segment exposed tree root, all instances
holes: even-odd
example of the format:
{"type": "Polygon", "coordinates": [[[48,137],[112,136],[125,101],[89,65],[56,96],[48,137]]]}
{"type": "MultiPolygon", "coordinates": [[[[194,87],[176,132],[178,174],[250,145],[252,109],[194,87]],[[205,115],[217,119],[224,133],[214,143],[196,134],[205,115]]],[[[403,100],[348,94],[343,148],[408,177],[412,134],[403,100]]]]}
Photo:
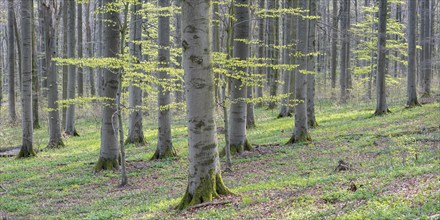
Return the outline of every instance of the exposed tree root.
{"type": "Polygon", "coordinates": [[[164,153],[161,154],[161,153],[158,147],[150,160],[157,160],[169,158],[176,157],[177,155],[176,151],[175,151],[174,147],[170,146],[169,148],[168,146],[164,153]]]}
{"type": "Polygon", "coordinates": [[[119,168],[119,163],[118,158],[110,159],[106,159],[102,157],[101,156],[95,166],[95,172],[98,172],[102,170],[118,170],[119,168]]]}

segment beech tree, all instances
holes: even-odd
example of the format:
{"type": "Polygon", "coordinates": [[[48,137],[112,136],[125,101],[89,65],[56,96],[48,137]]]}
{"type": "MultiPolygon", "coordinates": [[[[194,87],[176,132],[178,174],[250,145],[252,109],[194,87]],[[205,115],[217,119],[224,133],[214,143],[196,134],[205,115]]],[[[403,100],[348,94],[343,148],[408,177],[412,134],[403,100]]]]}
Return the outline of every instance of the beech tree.
{"type": "MultiPolygon", "coordinates": [[[[231,99],[232,101],[230,109],[230,123],[229,127],[230,147],[232,154],[237,153],[241,154],[245,150],[250,150],[251,146],[247,139],[246,132],[247,105],[245,99],[247,96],[247,87],[243,82],[243,78],[247,70],[247,68],[243,66],[239,66],[234,70],[238,76],[233,78],[231,81],[231,99]]],[[[247,59],[249,55],[249,47],[244,40],[249,40],[250,29],[249,25],[250,15],[248,6],[249,0],[240,0],[234,2],[234,14],[236,22],[234,26],[234,44],[233,57],[243,61],[247,59]]]]}
{"type": "MultiPolygon", "coordinates": [[[[75,56],[75,1],[67,1],[67,33],[67,58],[74,58],[75,56]]],[[[79,136],[76,130],[75,125],[75,104],[69,104],[66,113],[66,117],[65,134],[73,136],[79,136]]],[[[75,66],[69,64],[68,68],[67,85],[67,99],[72,101],[76,97],[75,93],[76,89],[76,77],[75,66]]]]}
{"type": "MultiPolygon", "coordinates": [[[[294,132],[287,144],[306,141],[310,141],[311,138],[308,132],[307,109],[306,103],[307,89],[307,76],[305,73],[307,69],[307,49],[308,31],[304,31],[307,27],[307,19],[304,17],[299,17],[297,25],[297,38],[298,36],[297,45],[297,51],[301,54],[297,58],[298,65],[298,70],[295,77],[295,99],[300,102],[295,106],[295,117],[294,132]]],[[[300,0],[298,5],[300,9],[306,10],[308,5],[311,0],[300,0]]]]}
{"type": "Polygon", "coordinates": [[[408,5],[408,29],[407,27],[408,35],[408,62],[407,85],[407,106],[410,107],[420,105],[417,98],[416,72],[416,29],[417,13],[416,8],[417,2],[409,0],[408,5]]]}
{"type": "MultiPolygon", "coordinates": [[[[101,146],[99,159],[95,166],[95,171],[103,170],[119,169],[119,164],[118,159],[120,154],[117,133],[114,128],[117,127],[117,120],[114,120],[114,116],[117,111],[117,107],[115,103],[118,87],[118,75],[110,69],[104,69],[103,72],[102,96],[106,98],[103,102],[104,104],[102,108],[101,137],[101,146]]],[[[103,57],[108,58],[116,57],[120,51],[120,33],[118,24],[119,20],[119,15],[117,11],[113,10],[106,10],[103,13],[103,18],[104,22],[102,27],[103,33],[102,32],[103,42],[103,57]]],[[[109,5],[113,4],[118,0],[103,0],[103,7],[109,7],[109,5]]]]}
{"type": "Polygon", "coordinates": [[[386,32],[387,22],[387,0],[379,0],[379,17],[378,40],[378,62],[377,66],[376,89],[376,99],[377,99],[375,115],[381,115],[385,114],[389,112],[386,100],[386,87],[385,83],[386,67],[386,59],[387,50],[386,43],[387,35],[386,37],[387,30],[386,32]]]}
{"type": "MultiPolygon", "coordinates": [[[[225,186],[222,180],[218,151],[216,132],[215,115],[215,110],[213,68],[211,54],[211,30],[210,26],[211,0],[184,0],[182,3],[182,33],[183,63],[185,74],[185,81],[187,108],[188,130],[189,159],[190,161],[188,177],[188,185],[185,193],[177,208],[182,209],[198,204],[211,201],[221,195],[231,194],[230,190],[225,186]]],[[[244,2],[248,2],[248,0],[241,0],[240,3],[244,2]]]]}
{"type": "Polygon", "coordinates": [[[33,149],[33,126],[32,103],[32,34],[32,12],[33,8],[32,1],[21,1],[21,44],[22,53],[21,51],[22,67],[22,126],[22,143],[19,154],[18,154],[17,158],[34,156],[36,155],[33,149]]]}
{"type": "Polygon", "coordinates": [[[44,30],[45,40],[45,56],[47,75],[48,96],[49,120],[49,142],[47,146],[49,148],[55,148],[59,147],[64,146],[61,136],[58,99],[58,81],[56,61],[52,61],[52,58],[57,56],[56,43],[56,36],[57,36],[55,27],[58,26],[53,24],[52,13],[55,7],[54,3],[53,5],[42,3],[43,5],[44,24],[45,24],[44,30]]]}
{"type": "MultiPolygon", "coordinates": [[[[158,122],[159,126],[158,131],[158,139],[157,148],[155,153],[151,159],[161,159],[176,156],[176,153],[172,143],[171,128],[171,114],[169,106],[171,102],[171,96],[169,89],[165,88],[161,83],[165,83],[170,77],[168,73],[164,70],[160,70],[158,74],[159,81],[158,90],[158,122]]],[[[170,44],[170,20],[167,14],[159,16],[158,21],[158,44],[159,48],[158,53],[159,68],[164,68],[170,66],[170,52],[169,48],[170,44]]],[[[158,8],[170,7],[170,0],[162,0],[158,2],[158,8]]]]}
{"type": "MultiPolygon", "coordinates": [[[[142,105],[142,91],[139,86],[140,82],[135,82],[136,78],[130,82],[129,91],[129,105],[130,111],[128,127],[128,136],[125,143],[140,144],[145,144],[145,138],[143,133],[142,118],[142,111],[139,109],[142,105]]],[[[130,55],[134,57],[136,63],[140,62],[142,58],[141,51],[141,44],[138,43],[141,39],[142,29],[142,15],[139,13],[142,9],[142,3],[133,3],[131,6],[131,10],[130,35],[130,40],[129,44],[130,50],[130,55]]]]}
{"type": "Polygon", "coordinates": [[[8,37],[8,41],[7,45],[8,49],[8,71],[9,75],[8,94],[8,107],[9,117],[10,121],[14,123],[16,121],[15,92],[15,58],[14,35],[14,24],[13,26],[14,18],[14,1],[12,0],[8,0],[8,21],[7,25],[8,37]]]}

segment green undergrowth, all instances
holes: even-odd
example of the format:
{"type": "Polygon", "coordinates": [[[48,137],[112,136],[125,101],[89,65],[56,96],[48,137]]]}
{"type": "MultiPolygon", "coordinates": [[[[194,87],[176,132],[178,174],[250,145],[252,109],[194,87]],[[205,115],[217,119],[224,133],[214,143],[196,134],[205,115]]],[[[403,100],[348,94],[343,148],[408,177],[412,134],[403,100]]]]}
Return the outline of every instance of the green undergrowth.
{"type": "MultiPolygon", "coordinates": [[[[402,105],[390,105],[391,114],[379,117],[372,117],[374,110],[369,106],[352,106],[348,108],[326,103],[317,107],[317,119],[319,127],[310,131],[312,142],[284,146],[292,134],[294,121],[292,117],[276,119],[278,112],[260,108],[256,109],[257,127],[248,130],[248,138],[254,150],[233,157],[232,172],[222,173],[224,184],[239,195],[219,198],[226,203],[179,212],[175,208],[185,193],[188,169],[187,134],[184,116],[176,114],[173,123],[173,141],[178,157],[162,160],[149,161],[157,148],[155,116],[146,117],[144,123],[147,144],[143,146],[127,145],[128,186],[119,189],[119,172],[109,171],[94,173],[94,167],[99,158],[100,130],[99,119],[81,116],[75,124],[81,137],[71,137],[64,140],[66,147],[55,149],[47,149],[47,125],[42,122],[43,128],[35,131],[35,148],[38,152],[36,157],[25,159],[0,157],[0,216],[6,215],[13,219],[31,218],[36,219],[109,219],[113,218],[134,219],[164,219],[211,218],[236,219],[245,218],[310,219],[332,218],[347,219],[404,219],[423,218],[440,213],[440,141],[440,104],[434,103],[411,109],[404,109],[402,105]],[[340,160],[350,164],[350,170],[335,172],[335,168],[340,160]]],[[[0,126],[0,149],[20,145],[20,126],[0,126]]],[[[220,151],[224,144],[224,135],[218,133],[220,151]]],[[[220,116],[217,125],[223,127],[220,116]]]]}

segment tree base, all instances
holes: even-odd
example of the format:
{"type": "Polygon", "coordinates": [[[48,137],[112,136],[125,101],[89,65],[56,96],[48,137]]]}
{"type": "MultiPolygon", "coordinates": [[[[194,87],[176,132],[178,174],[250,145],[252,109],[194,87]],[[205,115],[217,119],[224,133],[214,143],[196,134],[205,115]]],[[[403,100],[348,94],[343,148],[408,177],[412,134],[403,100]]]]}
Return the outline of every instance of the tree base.
{"type": "Polygon", "coordinates": [[[65,131],[65,134],[68,136],[72,136],[77,137],[81,136],[77,133],[76,128],[73,132],[69,131],[65,131]]]}
{"type": "Polygon", "coordinates": [[[391,111],[387,108],[388,109],[381,111],[383,110],[376,110],[374,114],[374,116],[378,116],[385,115],[389,113],[391,113],[391,111]]]}
{"type": "Polygon", "coordinates": [[[98,172],[102,170],[118,170],[119,168],[119,162],[118,158],[112,159],[107,159],[100,157],[98,161],[95,166],[95,172],[98,172]]]}
{"type": "Polygon", "coordinates": [[[52,149],[64,147],[65,145],[61,139],[60,140],[50,141],[47,146],[47,148],[52,149]]]}
{"type": "Polygon", "coordinates": [[[316,120],[312,120],[308,122],[308,127],[311,128],[315,128],[319,126],[316,120]]]}
{"type": "Polygon", "coordinates": [[[131,144],[135,144],[133,145],[139,146],[146,145],[147,143],[144,137],[142,136],[139,136],[135,137],[128,137],[124,143],[126,145],[131,144]]]}
{"type": "Polygon", "coordinates": [[[406,103],[408,104],[404,107],[406,108],[421,107],[422,105],[417,101],[419,100],[414,100],[406,103]]]}
{"type": "MultiPolygon", "coordinates": [[[[242,145],[230,145],[230,149],[231,155],[235,155],[237,154],[241,155],[244,151],[250,151],[252,150],[252,146],[246,137],[244,144],[242,145]]],[[[223,148],[222,155],[222,156],[225,155],[224,149],[223,148]]]]}
{"type": "Polygon", "coordinates": [[[308,142],[312,141],[312,140],[309,134],[304,134],[302,135],[297,138],[295,138],[295,135],[292,136],[286,144],[287,145],[297,143],[304,142],[308,142]]]}
{"type": "Polygon", "coordinates": [[[424,92],[421,96],[421,98],[431,98],[431,93],[429,92],[424,92]]]}
{"type": "Polygon", "coordinates": [[[187,187],[186,191],[182,199],[176,208],[179,210],[183,210],[191,206],[203,203],[212,202],[214,198],[218,198],[222,195],[234,194],[224,185],[221,175],[221,171],[215,174],[213,169],[209,171],[209,175],[201,180],[200,184],[195,191],[193,196],[189,192],[189,188],[187,187]]]}
{"type": "Polygon", "coordinates": [[[177,154],[174,148],[175,147],[168,147],[166,151],[165,150],[164,154],[160,154],[159,149],[156,149],[155,153],[154,154],[150,160],[157,160],[164,159],[168,158],[177,157],[177,154]]]}
{"type": "Polygon", "coordinates": [[[31,157],[36,156],[36,154],[32,147],[31,149],[30,147],[30,149],[21,147],[20,151],[16,158],[18,159],[21,158],[27,158],[31,157]]]}

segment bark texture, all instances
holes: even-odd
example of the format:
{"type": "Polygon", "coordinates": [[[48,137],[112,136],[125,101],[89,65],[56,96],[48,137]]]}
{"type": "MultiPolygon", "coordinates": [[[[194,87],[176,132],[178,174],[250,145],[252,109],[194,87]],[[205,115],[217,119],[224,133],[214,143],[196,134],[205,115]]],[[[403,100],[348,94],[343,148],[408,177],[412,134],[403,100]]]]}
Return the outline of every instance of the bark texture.
{"type": "MultiPolygon", "coordinates": [[[[77,17],[76,15],[77,21],[77,57],[82,59],[83,55],[83,30],[82,26],[83,20],[82,8],[83,4],[77,4],[77,17]]],[[[78,91],[78,97],[82,97],[84,96],[84,92],[83,73],[83,68],[78,66],[77,71],[78,91]]]]}
{"type": "MultiPolygon", "coordinates": [[[[315,115],[315,106],[314,102],[315,94],[315,75],[317,72],[315,72],[315,55],[308,55],[307,58],[307,71],[316,73],[314,74],[308,74],[307,77],[307,119],[309,128],[314,128],[318,126],[315,115]]],[[[316,52],[316,19],[308,19],[308,25],[307,29],[308,31],[307,48],[308,46],[307,53],[309,54],[316,52]]],[[[316,5],[317,0],[314,0],[309,2],[308,8],[309,12],[309,16],[316,16],[316,5]]]]}
{"type": "Polygon", "coordinates": [[[189,166],[188,185],[185,193],[177,208],[184,209],[190,206],[205,202],[209,202],[222,195],[231,193],[222,180],[218,152],[216,132],[215,116],[214,85],[210,42],[211,35],[210,24],[209,20],[211,11],[211,1],[201,0],[184,0],[182,3],[182,29],[183,62],[185,74],[186,95],[188,118],[188,133],[189,155],[190,164],[189,166]]]}

